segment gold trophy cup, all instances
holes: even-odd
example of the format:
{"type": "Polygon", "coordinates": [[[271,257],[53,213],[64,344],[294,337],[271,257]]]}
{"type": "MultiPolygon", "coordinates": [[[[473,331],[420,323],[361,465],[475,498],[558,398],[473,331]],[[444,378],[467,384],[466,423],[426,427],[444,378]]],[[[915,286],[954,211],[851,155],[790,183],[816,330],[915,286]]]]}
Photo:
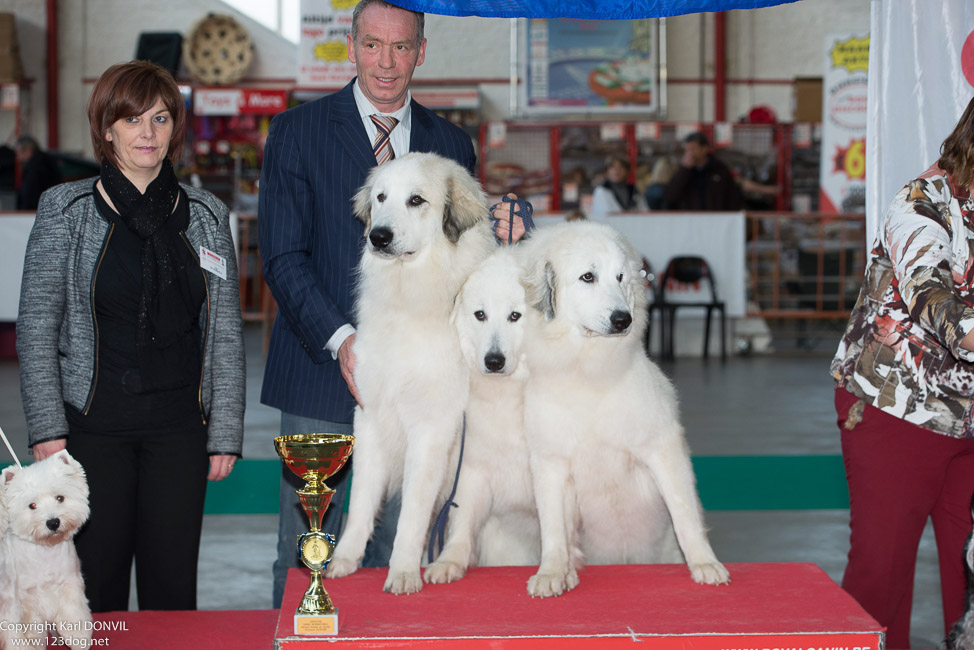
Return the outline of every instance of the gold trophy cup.
{"type": "Polygon", "coordinates": [[[297,539],[298,550],[303,563],[311,570],[311,583],[295,613],[295,634],[322,635],[338,633],[337,611],[322,583],[321,572],[329,564],[335,545],[335,536],[320,531],[321,522],[335,492],[323,482],[343,467],[352,452],[355,437],[349,435],[314,433],[275,437],[275,450],[288,468],[307,483],[296,492],[310,523],[310,532],[299,535],[297,539]]]}

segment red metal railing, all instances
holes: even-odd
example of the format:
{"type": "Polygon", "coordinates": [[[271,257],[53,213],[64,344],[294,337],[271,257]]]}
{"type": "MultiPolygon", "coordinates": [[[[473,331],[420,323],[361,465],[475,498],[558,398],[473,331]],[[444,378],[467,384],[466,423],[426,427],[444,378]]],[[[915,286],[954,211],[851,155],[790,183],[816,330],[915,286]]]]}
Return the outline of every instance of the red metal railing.
{"type": "Polygon", "coordinates": [[[847,317],[857,298],[863,275],[866,256],[865,215],[779,212],[747,212],[746,216],[749,305],[749,315],[771,318],[829,319],[847,317]]]}

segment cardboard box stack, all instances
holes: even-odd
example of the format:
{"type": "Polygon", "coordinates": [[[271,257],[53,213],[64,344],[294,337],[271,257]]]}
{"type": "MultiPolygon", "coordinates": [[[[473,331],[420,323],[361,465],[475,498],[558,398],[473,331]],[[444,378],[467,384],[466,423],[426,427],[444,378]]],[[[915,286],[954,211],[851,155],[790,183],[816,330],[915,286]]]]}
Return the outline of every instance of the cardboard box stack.
{"type": "Polygon", "coordinates": [[[23,80],[23,69],[20,55],[15,22],[15,17],[13,13],[0,13],[0,83],[15,83],[23,80]]]}

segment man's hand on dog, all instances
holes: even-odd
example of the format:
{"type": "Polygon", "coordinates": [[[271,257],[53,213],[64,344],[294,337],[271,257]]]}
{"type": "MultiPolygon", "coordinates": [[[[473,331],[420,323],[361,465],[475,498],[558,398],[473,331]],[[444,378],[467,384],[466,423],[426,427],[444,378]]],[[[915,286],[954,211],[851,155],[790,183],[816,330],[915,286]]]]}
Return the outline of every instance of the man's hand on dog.
{"type": "Polygon", "coordinates": [[[361,407],[361,402],[357,388],[354,381],[355,354],[353,348],[356,335],[353,333],[345,339],[338,351],[337,356],[340,366],[341,373],[346,382],[350,392],[355,399],[357,404],[361,407]]]}
{"type": "MultiPolygon", "coordinates": [[[[526,230],[519,208],[515,208],[513,223],[513,230],[510,224],[510,203],[502,202],[492,210],[490,215],[492,219],[496,221],[495,234],[503,244],[508,243],[509,235],[513,242],[519,241],[524,235],[526,230]]],[[[517,196],[510,192],[507,197],[512,200],[516,200],[517,196]]]]}

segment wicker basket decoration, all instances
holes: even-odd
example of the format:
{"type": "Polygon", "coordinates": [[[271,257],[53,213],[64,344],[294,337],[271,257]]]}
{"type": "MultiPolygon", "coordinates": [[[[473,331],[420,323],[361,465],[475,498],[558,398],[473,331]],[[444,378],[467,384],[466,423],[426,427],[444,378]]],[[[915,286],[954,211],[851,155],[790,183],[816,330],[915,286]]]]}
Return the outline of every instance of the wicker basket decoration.
{"type": "Polygon", "coordinates": [[[194,25],[183,43],[183,56],[186,67],[191,74],[206,84],[225,85],[234,83],[242,77],[252,63],[254,46],[250,35],[244,27],[232,16],[214,13],[210,13],[194,25]]]}

